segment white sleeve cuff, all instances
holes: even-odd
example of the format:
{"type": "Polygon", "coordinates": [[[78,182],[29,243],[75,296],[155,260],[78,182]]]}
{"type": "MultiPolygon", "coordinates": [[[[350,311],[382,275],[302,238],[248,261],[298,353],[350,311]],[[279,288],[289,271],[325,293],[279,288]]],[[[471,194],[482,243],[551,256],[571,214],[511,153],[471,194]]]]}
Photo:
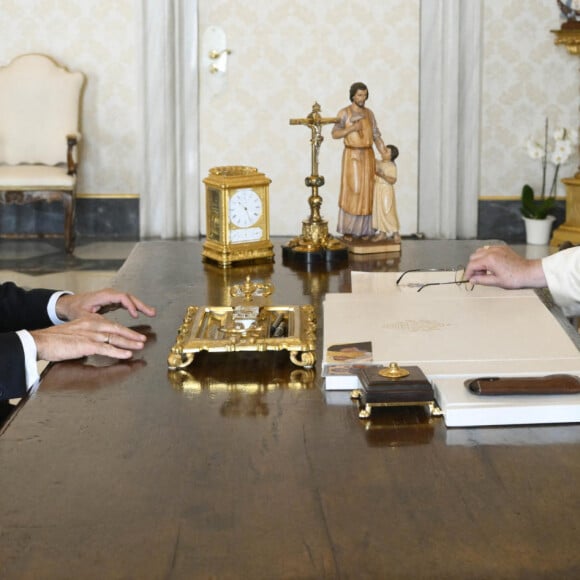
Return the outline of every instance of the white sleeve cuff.
{"type": "Polygon", "coordinates": [[[25,368],[27,389],[30,389],[40,379],[37,365],[37,349],[34,340],[29,332],[25,330],[20,330],[16,332],[22,344],[25,358],[25,368]]]}
{"type": "Polygon", "coordinates": [[[58,318],[56,311],[56,303],[60,296],[67,294],[72,294],[72,292],[64,291],[60,291],[53,293],[48,303],[47,308],[47,312],[53,325],[63,324],[65,321],[58,318]]]}
{"type": "Polygon", "coordinates": [[[548,287],[555,301],[562,309],[566,316],[576,316],[580,314],[580,247],[575,247],[569,249],[557,252],[542,259],[542,266],[548,287]]]}

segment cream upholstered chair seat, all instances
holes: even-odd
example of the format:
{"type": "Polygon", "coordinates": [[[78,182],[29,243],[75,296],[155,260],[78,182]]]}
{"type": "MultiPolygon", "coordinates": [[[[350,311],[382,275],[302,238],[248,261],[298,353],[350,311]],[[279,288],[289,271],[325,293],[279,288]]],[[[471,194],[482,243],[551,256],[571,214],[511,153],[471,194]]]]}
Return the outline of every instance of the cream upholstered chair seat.
{"type": "Polygon", "coordinates": [[[15,166],[3,165],[0,168],[0,186],[3,190],[12,188],[23,188],[28,187],[32,188],[45,187],[59,189],[70,189],[74,188],[76,180],[76,175],[68,175],[67,168],[54,166],[26,165],[19,165],[15,166]]]}
{"type": "Polygon", "coordinates": [[[85,78],[83,73],[69,71],[49,57],[41,54],[26,54],[16,58],[6,66],[0,68],[0,203],[30,203],[38,201],[62,201],[65,215],[63,234],[37,232],[33,234],[14,232],[0,232],[0,237],[64,237],[66,250],[71,253],[74,249],[74,228],[77,176],[77,147],[80,137],[80,107],[85,78]]]}

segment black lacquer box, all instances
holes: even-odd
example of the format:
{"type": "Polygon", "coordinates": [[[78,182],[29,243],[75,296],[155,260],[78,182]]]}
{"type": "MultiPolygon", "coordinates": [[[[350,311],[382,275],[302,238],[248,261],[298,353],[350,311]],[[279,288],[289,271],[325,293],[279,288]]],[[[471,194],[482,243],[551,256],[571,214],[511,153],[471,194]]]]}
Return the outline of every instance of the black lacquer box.
{"type": "Polygon", "coordinates": [[[351,397],[359,402],[359,418],[369,418],[373,407],[404,406],[428,406],[432,415],[438,414],[438,408],[435,402],[434,391],[432,385],[423,372],[418,366],[412,366],[400,368],[397,363],[392,363],[387,366],[381,365],[369,365],[356,369],[360,384],[360,388],[351,392],[351,397]]]}

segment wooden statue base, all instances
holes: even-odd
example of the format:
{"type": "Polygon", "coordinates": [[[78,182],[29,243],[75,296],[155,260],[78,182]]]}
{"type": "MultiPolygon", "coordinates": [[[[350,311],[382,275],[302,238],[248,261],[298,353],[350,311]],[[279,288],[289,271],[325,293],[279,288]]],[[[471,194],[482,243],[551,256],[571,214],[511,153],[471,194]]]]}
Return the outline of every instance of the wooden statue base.
{"type": "Polygon", "coordinates": [[[387,239],[378,241],[374,241],[371,239],[365,240],[361,238],[354,238],[351,240],[346,239],[342,236],[341,240],[347,247],[349,252],[355,254],[370,254],[387,253],[400,252],[401,248],[401,242],[390,239],[387,239]]]}

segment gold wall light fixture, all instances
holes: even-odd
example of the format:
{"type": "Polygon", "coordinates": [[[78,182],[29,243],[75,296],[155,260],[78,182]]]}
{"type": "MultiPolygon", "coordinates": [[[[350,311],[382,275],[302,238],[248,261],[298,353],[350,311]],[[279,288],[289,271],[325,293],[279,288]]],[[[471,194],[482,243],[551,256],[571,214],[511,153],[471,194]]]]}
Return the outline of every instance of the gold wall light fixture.
{"type": "Polygon", "coordinates": [[[226,48],[219,50],[210,50],[208,57],[213,61],[210,65],[209,70],[212,75],[219,72],[226,72],[227,66],[227,56],[233,53],[230,48],[226,48]]]}

